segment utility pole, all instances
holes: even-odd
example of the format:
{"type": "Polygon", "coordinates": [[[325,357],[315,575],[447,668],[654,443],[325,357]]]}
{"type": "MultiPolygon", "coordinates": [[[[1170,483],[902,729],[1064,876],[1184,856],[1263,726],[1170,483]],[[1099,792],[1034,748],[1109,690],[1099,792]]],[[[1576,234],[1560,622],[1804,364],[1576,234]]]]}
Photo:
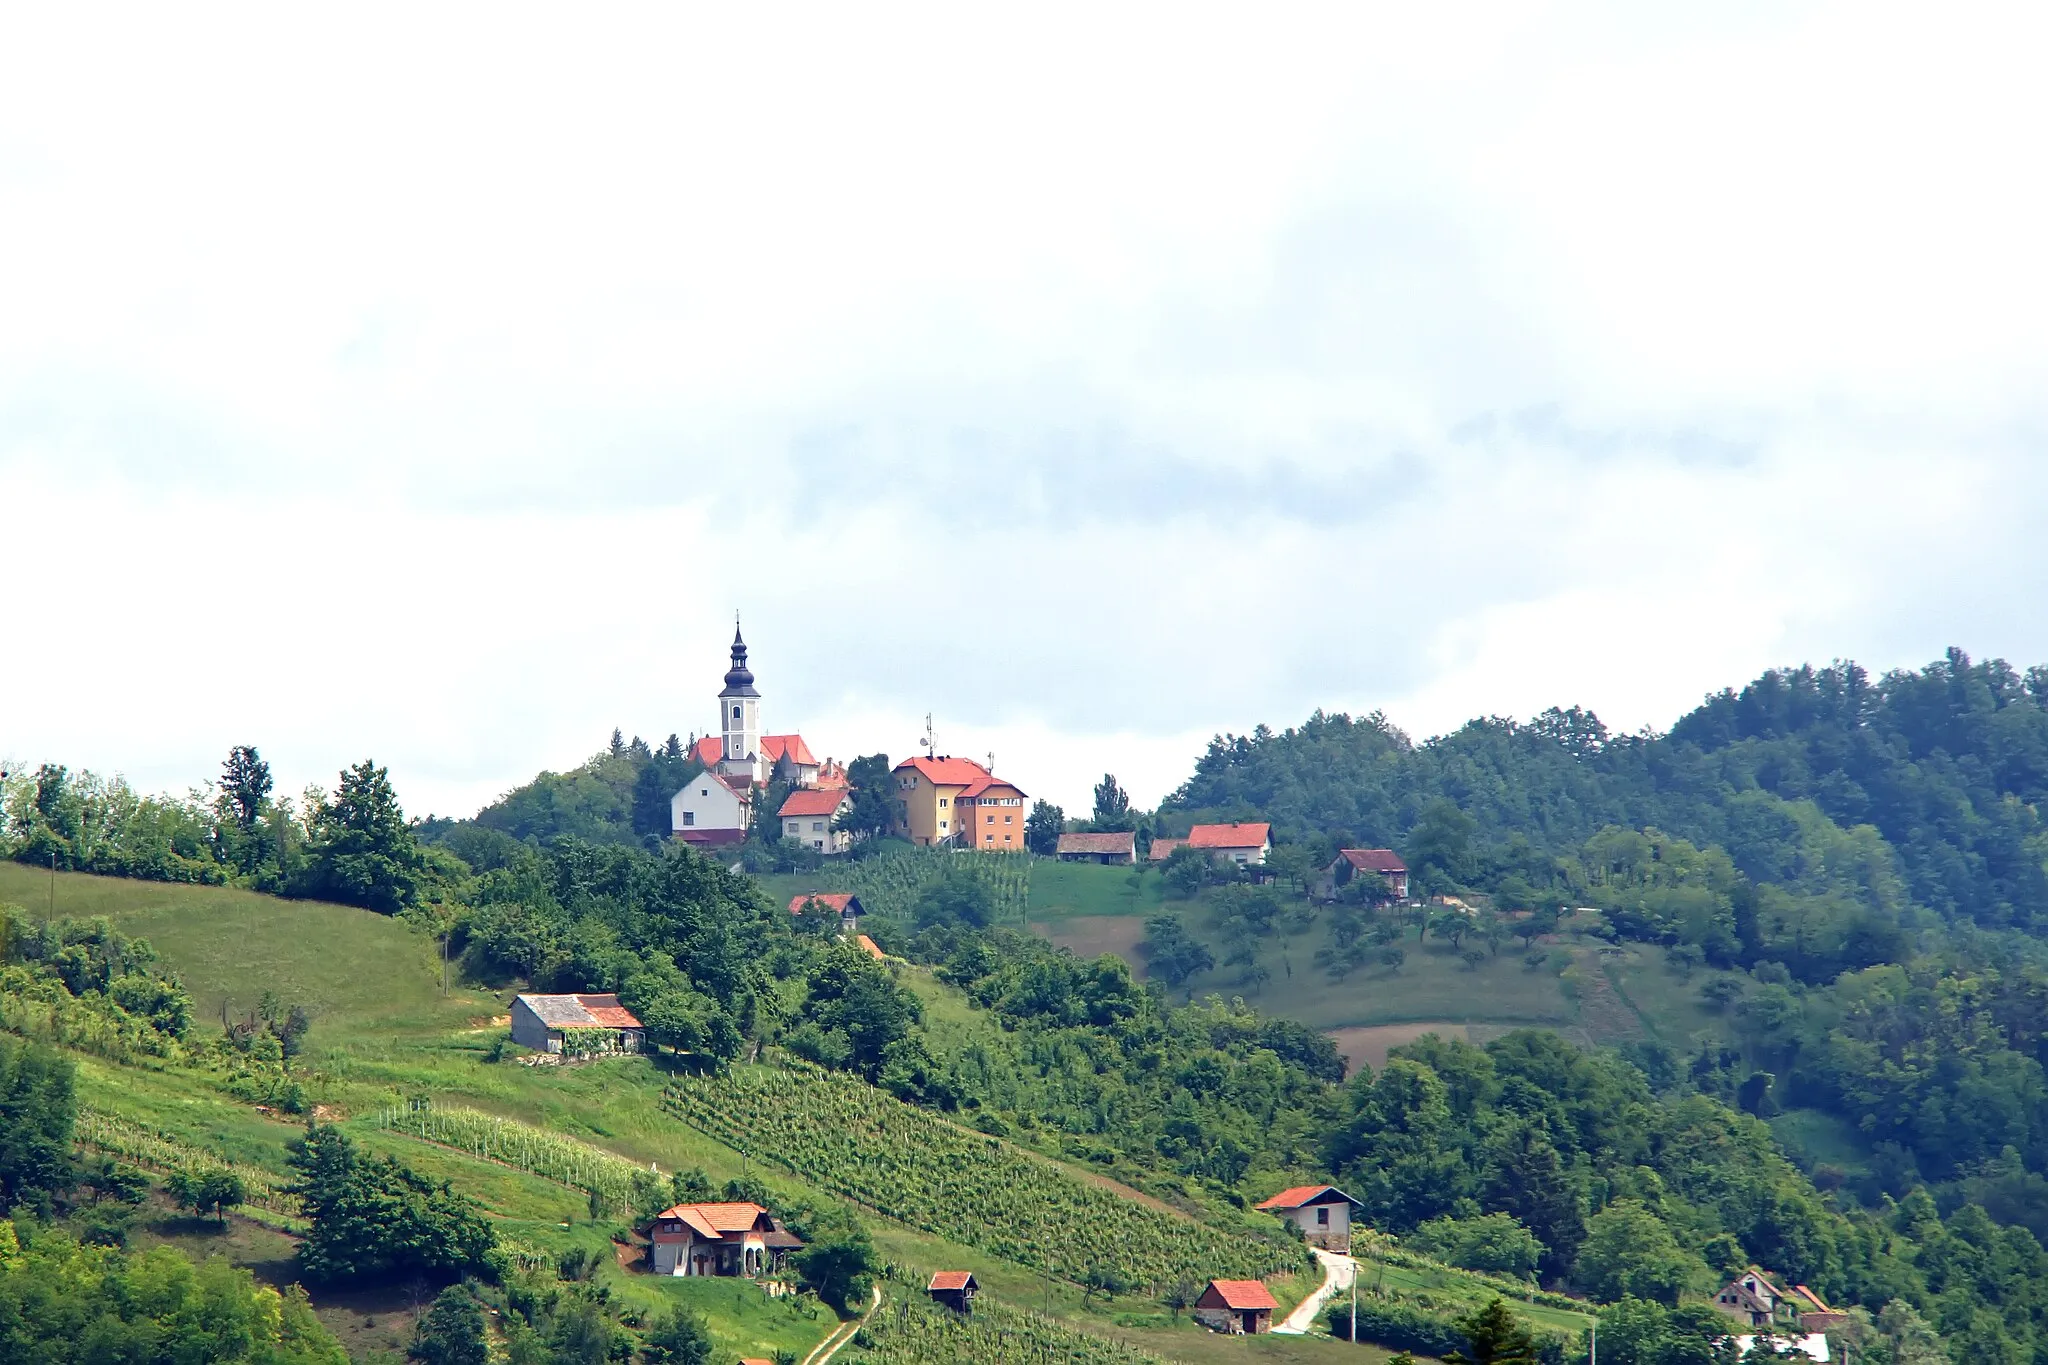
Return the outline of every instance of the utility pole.
{"type": "Polygon", "coordinates": [[[1357,1296],[1358,1282],[1357,1265],[1354,1258],[1354,1270],[1351,1286],[1351,1314],[1349,1339],[1355,1345],[1357,1341],[1357,1296]]]}
{"type": "Polygon", "coordinates": [[[55,915],[54,911],[57,865],[57,852],[53,846],[51,857],[51,869],[49,883],[49,917],[54,921],[55,915]]]}
{"type": "Polygon", "coordinates": [[[1590,1332],[1589,1365],[1597,1365],[1597,1317],[1591,1325],[1590,1332]]]}

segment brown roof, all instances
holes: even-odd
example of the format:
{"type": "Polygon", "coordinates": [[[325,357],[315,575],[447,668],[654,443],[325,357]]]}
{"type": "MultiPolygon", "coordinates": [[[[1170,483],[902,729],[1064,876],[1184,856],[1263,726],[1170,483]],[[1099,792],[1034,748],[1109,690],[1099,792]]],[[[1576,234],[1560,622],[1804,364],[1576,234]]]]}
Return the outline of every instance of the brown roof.
{"type": "Polygon", "coordinates": [[[1187,844],[1188,840],[1184,838],[1159,837],[1152,841],[1148,855],[1148,861],[1165,861],[1174,850],[1187,844]]]}
{"type": "Polygon", "coordinates": [[[622,1007],[614,994],[523,994],[516,997],[549,1028],[607,1027],[629,1029],[642,1028],[641,1022],[629,1011],[622,1007]]]}
{"type": "Polygon", "coordinates": [[[791,791],[778,812],[780,816],[830,816],[836,813],[841,805],[851,798],[845,789],[800,788],[791,791]]]}
{"type": "Polygon", "coordinates": [[[636,1029],[643,1027],[640,1020],[621,1005],[616,994],[582,994],[575,997],[598,1025],[615,1028],[636,1029]]]}
{"type": "Polygon", "coordinates": [[[939,1271],[933,1275],[927,1291],[956,1291],[972,1288],[978,1288],[971,1271],[939,1271]]]}
{"type": "Polygon", "coordinates": [[[751,1202],[678,1204],[662,1211],[656,1218],[680,1220],[710,1240],[722,1240],[726,1235],[746,1233],[768,1219],[767,1210],[751,1202]]]}
{"type": "Polygon", "coordinates": [[[1270,824],[1261,822],[1205,825],[1194,825],[1187,840],[1190,846],[1200,849],[1226,849],[1262,847],[1270,841],[1270,824]]]}
{"type": "Polygon", "coordinates": [[[676,838],[692,846],[718,846],[730,844],[743,844],[746,840],[748,831],[743,828],[711,828],[688,827],[673,832],[676,838]]]}
{"type": "Polygon", "coordinates": [[[808,903],[813,901],[837,911],[843,916],[849,912],[859,914],[857,897],[850,893],[805,893],[792,897],[788,907],[791,914],[801,914],[808,903]]]}
{"type": "Polygon", "coordinates": [[[1404,862],[1390,849],[1344,849],[1339,851],[1339,856],[1357,870],[1385,873],[1404,873],[1408,871],[1404,862]]]}
{"type": "Polygon", "coordinates": [[[879,962],[887,956],[879,947],[871,937],[865,934],[856,935],[856,943],[859,948],[879,962]]]}
{"type": "Polygon", "coordinates": [[[1277,1309],[1277,1304],[1264,1284],[1257,1280],[1219,1280],[1212,1280],[1199,1301],[1199,1306],[1210,1307],[1221,1306],[1240,1311],[1262,1309],[1270,1311],[1277,1309]]]}
{"type": "Polygon", "coordinates": [[[1348,1203],[1355,1204],[1359,1202],[1330,1185],[1305,1185],[1286,1189],[1256,1205],[1258,1209],[1272,1211],[1286,1211],[1320,1201],[1322,1195],[1331,1194],[1348,1203]]]}
{"type": "Polygon", "coordinates": [[[1057,853],[1110,854],[1132,854],[1135,848],[1135,834],[1131,832],[1114,832],[1110,833],[1072,833],[1059,835],[1057,853]]]}

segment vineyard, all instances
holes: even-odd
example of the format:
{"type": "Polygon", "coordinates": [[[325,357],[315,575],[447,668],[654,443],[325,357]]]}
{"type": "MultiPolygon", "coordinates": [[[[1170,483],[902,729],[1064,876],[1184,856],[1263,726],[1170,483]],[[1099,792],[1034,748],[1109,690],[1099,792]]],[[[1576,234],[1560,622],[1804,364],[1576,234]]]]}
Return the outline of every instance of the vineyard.
{"type": "Polygon", "coordinates": [[[914,1227],[1078,1283],[1093,1281],[1149,1290],[1183,1279],[1254,1278],[1297,1271],[1306,1254],[1293,1244],[1220,1229],[1125,1198],[988,1137],[966,1131],[849,1077],[807,1066],[737,1068],[723,1076],[678,1081],[664,1098],[672,1113],[715,1138],[914,1227]]]}
{"type": "Polygon", "coordinates": [[[1022,923],[1025,919],[1032,861],[1028,854],[962,853],[935,847],[909,847],[849,864],[835,872],[839,887],[858,896],[868,913],[907,920],[923,892],[949,874],[974,876],[989,892],[998,923],[1022,923]]]}
{"type": "Polygon", "coordinates": [[[1069,1328],[1051,1319],[979,1298],[969,1318],[917,1298],[883,1304],[871,1317],[854,1340],[861,1353],[851,1359],[880,1365],[936,1365],[971,1360],[979,1365],[1165,1365],[1160,1357],[1069,1328]]]}
{"type": "Polygon", "coordinates": [[[514,1121],[467,1108],[420,1104],[395,1106],[378,1114],[378,1127],[449,1147],[483,1160],[494,1161],[562,1185],[599,1194],[618,1208],[628,1208],[640,1203],[645,1192],[660,1185],[657,1174],[609,1152],[514,1121]]]}
{"type": "Polygon", "coordinates": [[[299,1213],[298,1201],[286,1191],[286,1183],[261,1168],[230,1162],[150,1127],[81,1105],[74,1126],[75,1140],[81,1145],[159,1172],[185,1171],[196,1174],[224,1168],[241,1178],[247,1191],[245,1204],[291,1218],[299,1213]]]}

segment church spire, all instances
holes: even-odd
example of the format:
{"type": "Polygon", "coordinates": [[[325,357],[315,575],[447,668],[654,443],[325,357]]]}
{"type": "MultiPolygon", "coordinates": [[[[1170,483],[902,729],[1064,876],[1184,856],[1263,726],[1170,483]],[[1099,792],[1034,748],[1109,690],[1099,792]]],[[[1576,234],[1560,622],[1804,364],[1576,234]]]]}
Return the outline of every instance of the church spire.
{"type": "Polygon", "coordinates": [[[731,649],[731,666],[724,679],[725,686],[720,697],[754,697],[759,695],[754,687],[754,677],[747,665],[747,648],[742,637],[736,613],[735,637],[731,649]]]}

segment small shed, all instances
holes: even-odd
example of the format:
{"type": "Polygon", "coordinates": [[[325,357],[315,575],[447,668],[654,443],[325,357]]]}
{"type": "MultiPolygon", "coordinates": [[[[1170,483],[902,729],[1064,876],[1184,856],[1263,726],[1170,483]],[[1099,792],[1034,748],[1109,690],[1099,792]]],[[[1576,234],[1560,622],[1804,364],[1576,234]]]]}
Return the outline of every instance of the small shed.
{"type": "Polygon", "coordinates": [[[973,1299],[978,1291],[978,1285],[971,1271],[939,1271],[933,1275],[927,1290],[933,1301],[960,1313],[971,1313],[973,1299]]]}
{"type": "Polygon", "coordinates": [[[1063,833],[1057,838],[1056,857],[1065,862],[1086,862],[1114,865],[1130,865],[1136,862],[1135,832],[1112,832],[1108,833],[1063,833]]]}
{"type": "Polygon", "coordinates": [[[1332,899],[1359,874],[1367,874],[1379,878],[1389,899],[1403,903],[1409,898],[1409,872],[1404,862],[1391,849],[1340,849],[1337,856],[1322,872],[1313,890],[1320,899],[1332,899]]]}
{"type": "Polygon", "coordinates": [[[1214,1330],[1229,1334],[1262,1334],[1270,1331],[1272,1315],[1278,1305],[1264,1284],[1257,1280],[1217,1280],[1211,1281],[1195,1304],[1192,1316],[1214,1330]]]}
{"type": "Polygon", "coordinates": [[[572,1037],[585,1046],[569,1048],[573,1051],[601,1050],[586,1045],[595,1042],[621,1052],[641,1052],[645,1034],[640,1020],[621,1005],[615,993],[554,995],[522,994],[515,997],[509,1013],[512,1040],[523,1047],[560,1054],[572,1037]]]}

